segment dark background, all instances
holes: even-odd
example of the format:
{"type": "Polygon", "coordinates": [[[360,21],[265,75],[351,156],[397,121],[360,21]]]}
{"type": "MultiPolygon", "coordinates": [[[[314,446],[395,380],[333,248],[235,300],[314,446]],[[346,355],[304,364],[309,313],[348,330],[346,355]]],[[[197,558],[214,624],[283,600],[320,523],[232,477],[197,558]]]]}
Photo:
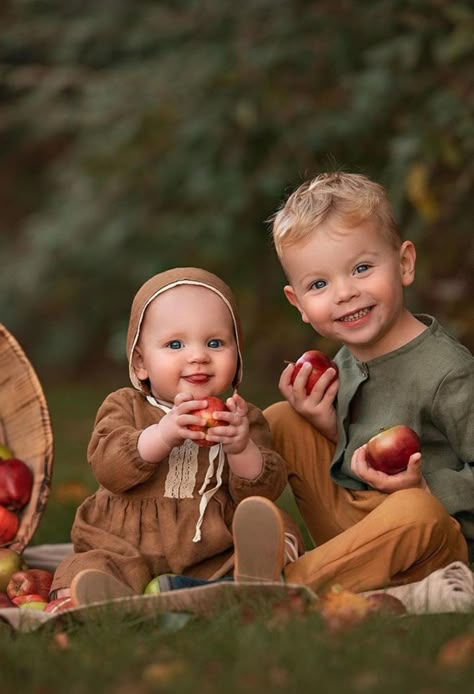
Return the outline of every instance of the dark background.
{"type": "Polygon", "coordinates": [[[472,227],[474,166],[473,97],[474,70],[473,53],[474,15],[471,2],[442,0],[298,0],[208,1],[56,0],[3,0],[0,6],[0,319],[19,340],[45,383],[107,380],[127,385],[124,342],[130,304],[137,287],[152,274],[176,265],[198,265],[218,273],[235,289],[244,321],[246,366],[243,393],[263,406],[278,396],[277,381],[285,359],[295,360],[305,349],[316,346],[332,353],[338,346],[322,343],[285,302],[282,291],[284,278],[271,245],[268,218],[297,185],[327,168],[363,172],[387,187],[406,237],[416,242],[419,255],[416,285],[407,298],[413,310],[433,313],[467,346],[474,349],[474,325],[471,306],[474,250],[472,227]]]}

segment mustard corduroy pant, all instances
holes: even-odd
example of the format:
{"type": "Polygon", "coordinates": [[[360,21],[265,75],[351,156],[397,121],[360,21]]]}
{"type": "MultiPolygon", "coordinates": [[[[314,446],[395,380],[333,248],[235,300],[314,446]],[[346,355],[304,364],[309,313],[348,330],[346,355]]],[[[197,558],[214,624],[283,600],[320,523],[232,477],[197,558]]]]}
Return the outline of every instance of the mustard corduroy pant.
{"type": "Polygon", "coordinates": [[[273,434],[273,446],[287,462],[290,483],[298,508],[316,547],[285,568],[285,580],[290,583],[304,584],[317,591],[323,590],[336,583],[350,590],[358,592],[421,580],[431,572],[456,560],[468,562],[467,545],[457,521],[451,517],[435,497],[420,489],[410,489],[387,494],[375,490],[352,491],[334,483],[330,477],[329,468],[335,446],[321,435],[286,402],[278,402],[264,411],[273,434]]]}

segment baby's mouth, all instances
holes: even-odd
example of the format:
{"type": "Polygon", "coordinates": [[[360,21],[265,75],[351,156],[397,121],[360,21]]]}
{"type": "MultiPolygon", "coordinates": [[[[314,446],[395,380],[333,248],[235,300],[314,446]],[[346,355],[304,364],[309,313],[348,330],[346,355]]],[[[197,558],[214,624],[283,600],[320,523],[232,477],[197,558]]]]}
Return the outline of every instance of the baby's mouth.
{"type": "Polygon", "coordinates": [[[357,320],[365,316],[371,311],[373,307],[367,307],[350,314],[348,314],[338,319],[336,319],[340,322],[352,322],[357,320]]]}
{"type": "Polygon", "coordinates": [[[209,382],[210,376],[206,374],[190,374],[192,375],[185,376],[184,379],[189,382],[193,384],[201,384],[209,382]]]}

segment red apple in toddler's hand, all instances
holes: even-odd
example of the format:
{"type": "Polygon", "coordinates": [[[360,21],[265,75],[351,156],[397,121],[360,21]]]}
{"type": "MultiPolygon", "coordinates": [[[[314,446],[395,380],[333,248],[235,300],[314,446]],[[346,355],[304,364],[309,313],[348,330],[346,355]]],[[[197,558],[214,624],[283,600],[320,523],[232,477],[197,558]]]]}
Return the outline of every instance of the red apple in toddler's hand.
{"type": "Polygon", "coordinates": [[[405,425],[397,425],[390,428],[381,430],[378,434],[371,438],[367,444],[366,454],[368,463],[375,469],[390,475],[396,474],[406,469],[410,458],[415,453],[420,452],[420,441],[418,435],[409,427],[405,425]]]}
{"type": "Polygon", "coordinates": [[[30,499],[33,482],[33,474],[29,467],[21,460],[16,458],[0,459],[0,504],[11,509],[20,509],[24,507],[30,499]]]}
{"type": "Polygon", "coordinates": [[[12,599],[17,596],[34,594],[41,595],[43,599],[48,600],[48,598],[53,578],[53,573],[42,569],[26,569],[14,573],[11,577],[6,590],[8,596],[12,599]]]}
{"type": "Polygon", "coordinates": [[[306,395],[310,394],[315,384],[326,370],[329,368],[333,368],[336,372],[333,381],[338,375],[338,368],[335,362],[330,359],[327,355],[320,351],[316,350],[309,350],[302,354],[300,358],[296,361],[294,370],[293,370],[290,381],[291,385],[293,385],[296,378],[304,363],[310,363],[312,367],[312,370],[309,374],[306,384],[306,395]]]}
{"type": "MultiPolygon", "coordinates": [[[[212,427],[227,425],[227,422],[217,420],[213,417],[214,412],[229,411],[227,407],[223,401],[216,397],[210,396],[212,397],[202,398],[207,400],[207,407],[191,411],[189,414],[200,417],[205,420],[205,425],[191,425],[187,428],[194,431],[202,431],[206,434],[212,427]]],[[[201,446],[205,446],[209,447],[215,445],[213,442],[203,439],[199,439],[195,442],[201,446]]]]}

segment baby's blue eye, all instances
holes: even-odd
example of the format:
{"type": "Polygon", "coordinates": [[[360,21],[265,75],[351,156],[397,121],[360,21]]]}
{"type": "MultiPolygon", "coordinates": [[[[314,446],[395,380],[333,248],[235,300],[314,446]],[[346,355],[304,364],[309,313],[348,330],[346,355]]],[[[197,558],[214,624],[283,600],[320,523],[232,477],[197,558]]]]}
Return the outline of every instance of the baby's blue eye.
{"type": "Polygon", "coordinates": [[[369,269],[369,265],[367,264],[360,264],[362,265],[358,265],[355,270],[355,273],[359,274],[365,272],[369,269]]]}
{"type": "Polygon", "coordinates": [[[208,347],[212,348],[213,349],[220,347],[222,345],[222,341],[219,339],[212,339],[208,341],[208,347]]]}
{"type": "Polygon", "coordinates": [[[312,282],[311,288],[317,289],[321,289],[325,287],[327,283],[323,280],[318,280],[313,283],[312,282]]]}
{"type": "Polygon", "coordinates": [[[183,343],[179,340],[173,340],[169,342],[167,346],[171,349],[175,350],[180,349],[183,345],[183,343]]]}

